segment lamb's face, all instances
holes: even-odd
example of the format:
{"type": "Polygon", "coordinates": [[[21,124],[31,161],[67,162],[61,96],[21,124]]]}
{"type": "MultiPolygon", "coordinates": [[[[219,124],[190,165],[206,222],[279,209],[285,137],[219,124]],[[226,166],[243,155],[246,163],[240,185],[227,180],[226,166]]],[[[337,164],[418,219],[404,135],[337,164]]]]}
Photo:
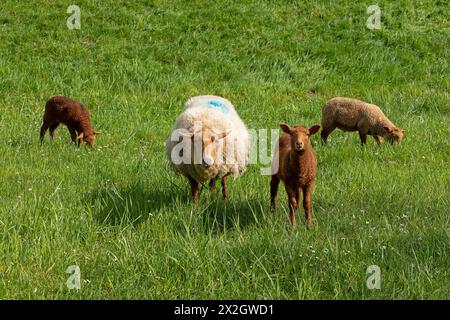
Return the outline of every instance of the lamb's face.
{"type": "Polygon", "coordinates": [[[404,130],[400,128],[394,127],[395,128],[384,127],[387,133],[386,139],[389,143],[393,144],[395,143],[400,144],[404,136],[404,130]]]}
{"type": "Polygon", "coordinates": [[[291,127],[285,124],[281,124],[280,126],[282,130],[286,133],[290,135],[291,148],[297,152],[302,153],[310,144],[310,136],[314,134],[319,130],[320,126],[316,125],[308,129],[308,128],[301,126],[297,126],[291,127]]]}
{"type": "Polygon", "coordinates": [[[94,148],[94,144],[95,142],[96,136],[101,134],[101,132],[95,131],[90,135],[84,135],[84,133],[81,133],[78,137],[78,139],[82,139],[84,141],[92,148],[94,148]]]}
{"type": "Polygon", "coordinates": [[[95,135],[91,135],[89,136],[85,136],[83,140],[92,148],[94,147],[95,137],[96,139],[95,135]]]}

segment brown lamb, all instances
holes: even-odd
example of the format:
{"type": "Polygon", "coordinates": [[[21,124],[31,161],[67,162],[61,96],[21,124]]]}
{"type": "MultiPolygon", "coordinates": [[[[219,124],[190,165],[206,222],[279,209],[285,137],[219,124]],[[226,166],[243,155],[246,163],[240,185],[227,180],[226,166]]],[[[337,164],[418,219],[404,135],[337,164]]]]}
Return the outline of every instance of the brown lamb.
{"type": "Polygon", "coordinates": [[[404,135],[404,130],[395,126],[384,114],[382,110],[377,106],[356,99],[337,97],[330,100],[323,106],[322,121],[322,129],[321,134],[322,140],[326,143],[329,135],[336,127],[344,131],[358,131],[362,145],[366,144],[367,135],[372,135],[379,146],[382,137],[392,144],[395,142],[400,143],[404,135]]]}
{"type": "Polygon", "coordinates": [[[49,129],[52,140],[54,139],[55,131],[58,126],[62,123],[66,125],[70,133],[72,141],[79,147],[81,146],[83,140],[91,147],[93,147],[96,136],[100,134],[100,132],[93,130],[91,123],[89,110],[82,104],[69,98],[62,96],[56,96],[49,99],[46,103],[42,126],[40,130],[40,140],[43,141],[47,129],[49,129]]]}
{"type": "Polygon", "coordinates": [[[275,209],[277,205],[277,193],[280,180],[283,181],[288,197],[290,221],[292,226],[295,226],[295,220],[294,211],[298,209],[300,198],[300,193],[303,192],[303,207],[305,211],[307,226],[309,227],[311,223],[311,197],[317,170],[317,159],[310,142],[310,136],[318,132],[320,126],[316,125],[309,128],[298,126],[291,127],[285,124],[280,124],[281,129],[286,133],[279,140],[278,147],[275,151],[273,164],[276,164],[276,159],[278,159],[278,169],[273,165],[272,169],[274,174],[272,176],[270,188],[271,196],[271,206],[275,209]]]}

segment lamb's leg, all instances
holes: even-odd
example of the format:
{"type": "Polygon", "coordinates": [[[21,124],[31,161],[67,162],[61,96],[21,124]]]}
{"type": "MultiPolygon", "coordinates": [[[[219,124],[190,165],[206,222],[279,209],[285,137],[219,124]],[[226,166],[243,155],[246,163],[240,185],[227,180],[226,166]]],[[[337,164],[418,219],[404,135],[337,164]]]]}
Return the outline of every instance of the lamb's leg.
{"type": "Polygon", "coordinates": [[[49,128],[50,134],[51,139],[54,140],[55,135],[55,131],[59,125],[59,122],[56,121],[52,123],[49,128]]]}
{"type": "Polygon", "coordinates": [[[368,129],[367,119],[362,119],[357,123],[357,127],[359,134],[359,136],[361,141],[361,145],[364,146],[366,144],[368,129]]]}
{"type": "Polygon", "coordinates": [[[76,131],[76,143],[78,148],[81,148],[83,141],[83,139],[80,139],[78,138],[81,133],[76,131]]]}
{"type": "Polygon", "coordinates": [[[331,133],[333,131],[337,128],[334,125],[332,126],[323,127],[321,134],[322,142],[326,144],[327,143],[327,139],[328,137],[331,133]]]}
{"type": "Polygon", "coordinates": [[[226,200],[227,196],[227,176],[224,176],[222,179],[222,190],[223,200],[226,200]]]}
{"type": "Polygon", "coordinates": [[[275,174],[276,175],[272,175],[270,187],[271,199],[271,207],[274,209],[276,209],[277,205],[277,194],[280,181],[279,177],[275,174]]]}
{"type": "Polygon", "coordinates": [[[69,126],[67,127],[71,137],[72,142],[75,143],[77,142],[77,135],[76,131],[73,127],[69,126]]]}
{"type": "Polygon", "coordinates": [[[40,139],[41,143],[42,143],[46,132],[50,126],[52,122],[49,118],[44,117],[43,123],[40,130],[40,139]]]}
{"type": "Polygon", "coordinates": [[[298,189],[296,189],[294,193],[297,206],[298,211],[299,209],[299,214],[301,213],[300,210],[299,206],[300,204],[300,195],[301,191],[299,187],[298,189]]]}
{"type": "Polygon", "coordinates": [[[307,227],[310,227],[311,221],[311,195],[313,187],[314,186],[310,185],[303,188],[303,207],[305,211],[305,215],[307,224],[307,227]]]}
{"type": "Polygon", "coordinates": [[[361,144],[363,147],[366,143],[367,138],[367,134],[360,131],[359,133],[360,141],[361,139],[361,144]]]}
{"type": "Polygon", "coordinates": [[[198,201],[198,197],[199,185],[201,184],[190,176],[188,176],[188,178],[191,188],[191,192],[193,197],[194,205],[194,209],[198,208],[197,207],[198,201]]]}
{"type": "Polygon", "coordinates": [[[291,190],[285,190],[288,192],[289,210],[290,219],[291,225],[294,227],[296,225],[295,218],[295,210],[297,210],[298,205],[295,198],[295,193],[291,190]]]}
{"type": "Polygon", "coordinates": [[[377,135],[375,135],[374,138],[377,144],[380,145],[381,145],[381,137],[377,135]]]}

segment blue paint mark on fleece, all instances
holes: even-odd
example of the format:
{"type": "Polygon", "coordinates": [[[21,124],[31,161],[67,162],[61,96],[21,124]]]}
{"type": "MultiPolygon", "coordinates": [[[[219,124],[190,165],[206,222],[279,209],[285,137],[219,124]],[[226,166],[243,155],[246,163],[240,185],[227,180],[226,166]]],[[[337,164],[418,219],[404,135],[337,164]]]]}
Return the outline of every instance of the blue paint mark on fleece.
{"type": "Polygon", "coordinates": [[[215,100],[208,101],[209,107],[216,108],[220,109],[222,113],[228,113],[229,111],[229,110],[224,104],[220,102],[215,100]]]}

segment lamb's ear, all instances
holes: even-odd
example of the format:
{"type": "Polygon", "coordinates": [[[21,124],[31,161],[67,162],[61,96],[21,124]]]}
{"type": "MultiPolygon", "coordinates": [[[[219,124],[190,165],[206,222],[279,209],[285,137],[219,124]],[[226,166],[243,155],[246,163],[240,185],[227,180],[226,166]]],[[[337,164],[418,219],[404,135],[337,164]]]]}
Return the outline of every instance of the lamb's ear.
{"type": "Polygon", "coordinates": [[[312,135],[318,132],[320,128],[320,125],[315,125],[309,128],[309,135],[312,135]]]}
{"type": "Polygon", "coordinates": [[[282,131],[288,134],[289,134],[291,133],[291,129],[289,125],[283,123],[279,125],[281,126],[279,127],[283,130],[282,131]]]}
{"type": "Polygon", "coordinates": [[[383,127],[388,134],[392,133],[393,129],[392,131],[392,128],[385,126],[383,127]]]}
{"type": "Polygon", "coordinates": [[[77,140],[83,140],[84,136],[84,132],[82,132],[78,135],[77,140]]]}

